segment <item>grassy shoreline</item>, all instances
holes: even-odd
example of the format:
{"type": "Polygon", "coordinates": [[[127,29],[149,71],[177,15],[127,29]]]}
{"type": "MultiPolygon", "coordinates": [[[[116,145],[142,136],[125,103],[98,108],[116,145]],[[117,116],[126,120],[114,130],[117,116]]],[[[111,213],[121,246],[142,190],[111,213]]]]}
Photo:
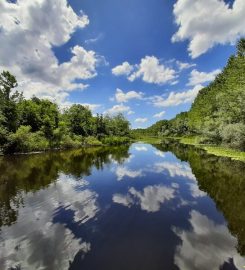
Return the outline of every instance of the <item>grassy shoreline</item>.
{"type": "Polygon", "coordinates": [[[204,150],[209,154],[212,154],[216,156],[227,157],[231,158],[233,160],[237,160],[245,162],[245,152],[229,148],[229,147],[214,145],[200,144],[196,143],[196,138],[194,137],[180,137],[182,138],[178,138],[179,142],[183,144],[189,145],[193,145],[204,150]]]}
{"type": "Polygon", "coordinates": [[[161,138],[157,137],[140,137],[134,140],[146,143],[159,144],[164,140],[162,139],[173,139],[178,141],[179,143],[187,145],[192,145],[198,148],[200,148],[204,150],[209,154],[216,155],[214,156],[226,157],[230,158],[233,160],[238,160],[244,162],[245,162],[245,152],[243,152],[236,150],[223,146],[212,145],[202,144],[197,143],[197,137],[165,137],[161,138]]]}

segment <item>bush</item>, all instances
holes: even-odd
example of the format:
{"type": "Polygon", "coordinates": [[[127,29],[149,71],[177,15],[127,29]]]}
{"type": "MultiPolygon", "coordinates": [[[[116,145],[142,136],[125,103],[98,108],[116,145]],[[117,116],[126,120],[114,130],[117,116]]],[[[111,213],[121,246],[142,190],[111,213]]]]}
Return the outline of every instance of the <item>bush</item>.
{"type": "Polygon", "coordinates": [[[237,123],[235,124],[230,124],[222,128],[220,134],[221,132],[222,141],[223,143],[228,145],[233,148],[245,151],[245,125],[241,123],[237,123]]]}
{"type": "Polygon", "coordinates": [[[72,148],[76,148],[81,147],[82,143],[82,138],[79,136],[75,136],[71,137],[70,135],[64,135],[62,138],[62,139],[60,143],[61,148],[67,149],[72,148]]]}
{"type": "Polygon", "coordinates": [[[108,136],[110,137],[106,137],[102,139],[103,144],[110,145],[117,145],[128,144],[130,141],[131,140],[127,137],[122,137],[112,136],[108,136]]]}
{"type": "Polygon", "coordinates": [[[5,128],[0,126],[0,147],[4,145],[7,141],[8,136],[8,132],[5,128]]]}
{"type": "Polygon", "coordinates": [[[97,139],[96,137],[90,136],[86,138],[85,137],[84,144],[88,145],[92,145],[97,146],[102,145],[102,142],[97,139]]]}
{"type": "Polygon", "coordinates": [[[44,150],[48,149],[49,144],[47,140],[44,136],[42,132],[31,133],[31,127],[29,126],[20,126],[16,132],[9,135],[7,142],[4,146],[3,149],[4,153],[13,153],[22,152],[22,153],[39,150],[44,150]]]}

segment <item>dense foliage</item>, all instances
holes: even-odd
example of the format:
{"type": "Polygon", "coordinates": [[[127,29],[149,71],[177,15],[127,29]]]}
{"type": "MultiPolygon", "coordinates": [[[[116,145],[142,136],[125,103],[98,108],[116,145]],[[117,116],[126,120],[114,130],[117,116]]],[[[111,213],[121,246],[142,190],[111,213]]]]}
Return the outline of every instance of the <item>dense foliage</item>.
{"type": "Polygon", "coordinates": [[[42,99],[35,97],[29,100],[24,99],[21,93],[12,90],[17,86],[17,82],[14,76],[7,71],[3,71],[0,75],[0,147],[5,153],[26,152],[56,148],[68,148],[77,147],[83,145],[101,145],[103,143],[115,145],[128,142],[129,128],[129,123],[121,113],[115,116],[103,115],[93,116],[89,108],[79,104],[75,104],[61,112],[58,105],[48,100],[42,99]]]}
{"type": "Polygon", "coordinates": [[[189,112],[184,112],[179,114],[173,119],[168,121],[164,120],[159,121],[147,129],[145,130],[136,130],[132,133],[136,135],[173,136],[194,135],[199,137],[199,142],[206,143],[224,144],[237,149],[245,150],[245,39],[241,39],[237,45],[237,54],[230,57],[226,66],[222,72],[217,76],[215,80],[206,87],[200,90],[189,112]]]}

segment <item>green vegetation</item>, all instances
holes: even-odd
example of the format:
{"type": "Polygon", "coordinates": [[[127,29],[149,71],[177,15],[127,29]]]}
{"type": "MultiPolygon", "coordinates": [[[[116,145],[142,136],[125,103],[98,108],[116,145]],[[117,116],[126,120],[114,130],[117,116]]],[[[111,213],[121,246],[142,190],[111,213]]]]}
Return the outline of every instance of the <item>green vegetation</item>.
{"type": "Polygon", "coordinates": [[[79,147],[83,145],[98,145],[105,144],[114,145],[125,144],[129,142],[130,126],[129,122],[125,119],[123,115],[119,114],[115,116],[103,115],[93,116],[89,108],[76,103],[62,112],[59,110],[58,105],[48,100],[42,99],[35,97],[29,100],[25,100],[21,93],[12,90],[17,86],[17,82],[14,76],[7,71],[3,71],[0,75],[0,150],[7,154],[21,152],[42,151],[50,149],[70,148],[79,147]]]}
{"type": "Polygon", "coordinates": [[[131,132],[136,137],[145,136],[174,137],[186,137],[181,142],[186,143],[190,142],[196,144],[212,145],[205,149],[217,154],[224,154],[235,158],[244,156],[244,152],[239,154],[233,150],[228,151],[220,150],[226,147],[241,151],[245,151],[245,39],[241,39],[237,44],[237,54],[230,57],[226,66],[222,72],[217,76],[215,80],[206,87],[200,90],[189,112],[183,112],[177,115],[174,119],[168,120],[163,120],[159,121],[147,129],[138,129],[131,132]],[[214,147],[213,145],[222,146],[222,148],[214,147]]]}

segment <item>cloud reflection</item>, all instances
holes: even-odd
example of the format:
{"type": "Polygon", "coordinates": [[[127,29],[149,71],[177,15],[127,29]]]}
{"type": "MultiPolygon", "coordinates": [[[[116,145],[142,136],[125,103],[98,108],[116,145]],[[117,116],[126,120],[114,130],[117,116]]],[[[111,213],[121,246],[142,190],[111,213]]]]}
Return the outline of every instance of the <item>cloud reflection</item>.
{"type": "Polygon", "coordinates": [[[116,170],[117,180],[120,181],[125,177],[134,178],[143,176],[142,171],[143,170],[131,170],[126,167],[119,166],[116,170]]]}
{"type": "Polygon", "coordinates": [[[141,209],[148,212],[156,212],[160,210],[161,204],[162,204],[174,198],[175,196],[175,189],[173,188],[160,185],[155,185],[153,186],[148,186],[143,189],[143,191],[138,191],[134,188],[133,187],[129,189],[129,193],[125,195],[119,194],[114,194],[113,197],[113,201],[116,203],[129,207],[134,204],[140,204],[141,209]]]}
{"type": "Polygon", "coordinates": [[[176,249],[175,258],[175,264],[181,269],[195,270],[197,269],[202,270],[219,269],[223,266],[224,262],[228,262],[232,257],[234,265],[239,269],[242,269],[245,264],[245,259],[238,254],[236,250],[237,240],[230,233],[225,225],[216,224],[206,216],[192,209],[189,221],[192,228],[190,231],[173,228],[175,232],[180,238],[182,242],[176,249]]]}
{"type": "Polygon", "coordinates": [[[148,151],[147,147],[143,146],[135,146],[135,150],[140,151],[148,151]]]}
{"type": "Polygon", "coordinates": [[[24,203],[25,207],[20,208],[19,215],[17,222],[9,227],[2,227],[0,246],[1,253],[0,256],[0,269],[7,269],[20,267],[18,269],[68,269],[70,263],[79,250],[86,254],[90,249],[90,243],[76,238],[72,231],[63,224],[59,223],[53,223],[53,218],[58,219],[59,209],[67,209],[72,210],[74,214],[72,222],[76,222],[83,223],[95,216],[98,210],[97,201],[97,194],[85,188],[87,184],[85,180],[75,181],[70,177],[65,175],[61,175],[56,183],[52,183],[48,188],[37,192],[35,194],[31,193],[25,194],[25,199],[24,203]]]}
{"type": "Polygon", "coordinates": [[[169,175],[172,177],[180,176],[185,177],[189,179],[194,180],[196,179],[189,165],[183,163],[173,162],[163,161],[165,162],[158,162],[154,164],[154,170],[158,173],[165,172],[163,171],[168,171],[169,175]]]}

